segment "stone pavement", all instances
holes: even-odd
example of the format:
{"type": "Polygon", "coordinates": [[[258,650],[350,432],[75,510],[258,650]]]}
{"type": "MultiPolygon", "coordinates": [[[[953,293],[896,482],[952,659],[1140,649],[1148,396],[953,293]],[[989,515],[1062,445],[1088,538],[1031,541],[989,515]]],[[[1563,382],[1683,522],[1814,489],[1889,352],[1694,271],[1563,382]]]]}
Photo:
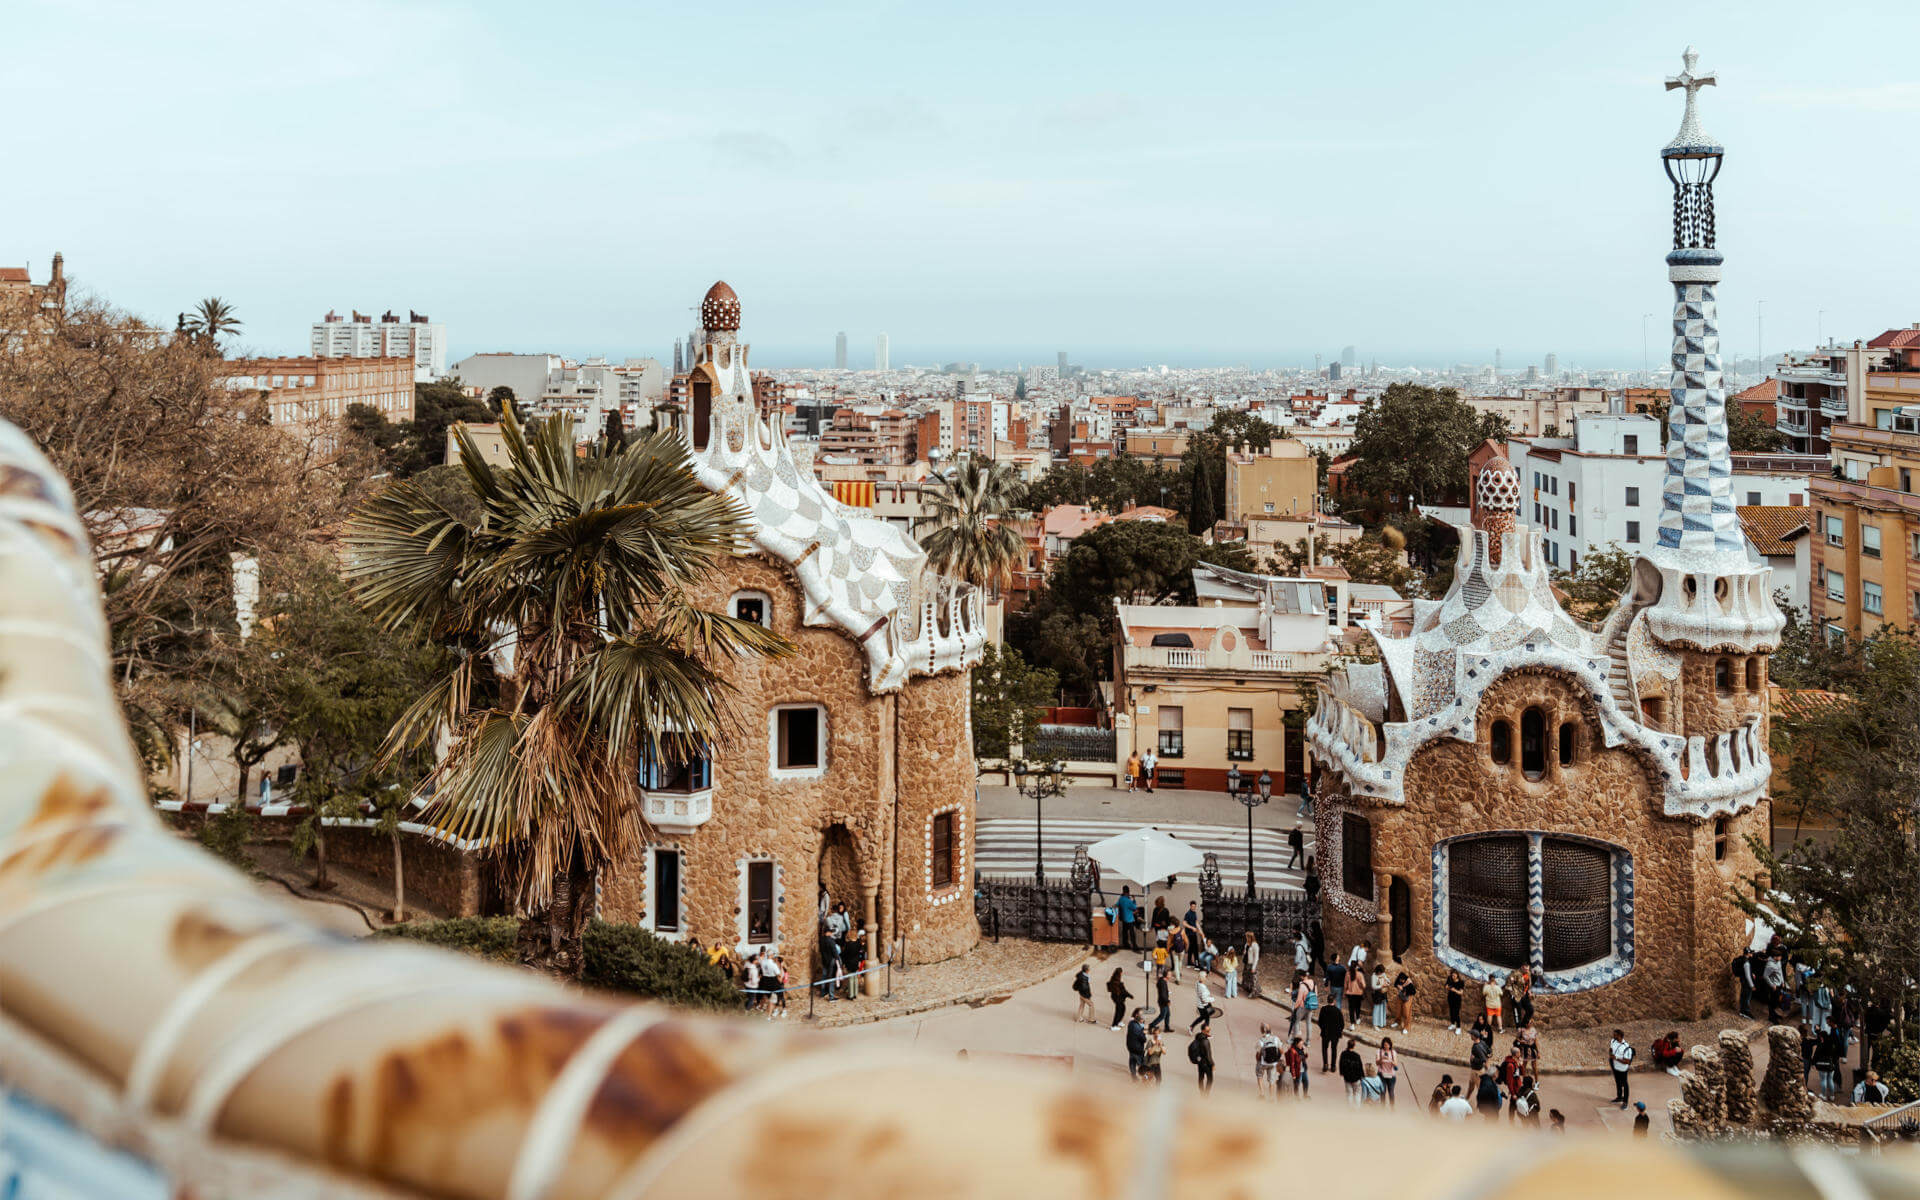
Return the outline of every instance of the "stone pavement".
{"type": "MultiPolygon", "coordinates": [[[[1124,966],[1134,1005],[1145,1007],[1141,973],[1135,958],[1112,955],[1092,958],[1099,1024],[1074,1024],[1070,969],[999,1000],[964,1008],[953,1007],[828,1033],[866,1045],[911,1045],[923,1051],[950,1055],[966,1049],[970,1056],[1016,1056],[1070,1070],[1079,1078],[1121,1100],[1140,1088],[1127,1077],[1123,1032],[1111,1032],[1106,1022],[1112,1012],[1103,987],[1115,966],[1124,966]]],[[[1213,1022],[1217,1092],[1250,1095],[1255,1091],[1252,1060],[1261,1021],[1285,1038],[1286,1012],[1261,999],[1221,999],[1216,977],[1210,984],[1224,1015],[1213,1022]]],[[[1630,1132],[1632,1112],[1611,1105],[1612,1081],[1607,1075],[1549,1075],[1541,1080],[1543,1103],[1566,1114],[1569,1126],[1630,1132]]],[[[1461,1082],[1466,1070],[1407,1057],[1402,1063],[1395,1111],[1374,1115],[1383,1120],[1424,1118],[1427,1096],[1444,1072],[1461,1082]]],[[[1195,1069],[1186,1062],[1186,1029],[1196,1010],[1192,974],[1173,993],[1175,1036],[1166,1038],[1165,1087],[1195,1088],[1195,1069]]],[[[1659,1071],[1635,1070],[1631,1085],[1633,1098],[1646,1101],[1656,1134],[1669,1129],[1665,1103],[1678,1095],[1678,1080],[1659,1071]]],[[[1337,1075],[1319,1073],[1316,1044],[1308,1103],[1324,1108],[1346,1103],[1337,1075]]]]}

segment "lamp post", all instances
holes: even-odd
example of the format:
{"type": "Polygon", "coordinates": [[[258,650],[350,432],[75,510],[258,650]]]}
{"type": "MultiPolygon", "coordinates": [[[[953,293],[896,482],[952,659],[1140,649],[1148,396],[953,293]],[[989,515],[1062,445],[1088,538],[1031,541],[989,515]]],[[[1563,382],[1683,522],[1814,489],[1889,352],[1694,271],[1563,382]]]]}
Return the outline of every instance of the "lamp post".
{"type": "Polygon", "coordinates": [[[1031,769],[1023,759],[1014,765],[1015,788],[1020,794],[1034,799],[1036,811],[1035,854],[1035,881],[1037,886],[1045,886],[1045,877],[1043,855],[1043,821],[1042,802],[1047,797],[1061,794],[1063,789],[1062,780],[1065,770],[1065,762],[1058,760],[1049,764],[1039,764],[1031,769]]]}
{"type": "Polygon", "coordinates": [[[1253,898],[1256,887],[1253,852],[1253,812],[1255,808],[1268,802],[1271,798],[1272,786],[1271,774],[1263,770],[1256,780],[1246,779],[1243,788],[1243,777],[1237,766],[1229,768],[1228,777],[1228,792],[1247,809],[1247,888],[1249,901],[1253,898]]]}

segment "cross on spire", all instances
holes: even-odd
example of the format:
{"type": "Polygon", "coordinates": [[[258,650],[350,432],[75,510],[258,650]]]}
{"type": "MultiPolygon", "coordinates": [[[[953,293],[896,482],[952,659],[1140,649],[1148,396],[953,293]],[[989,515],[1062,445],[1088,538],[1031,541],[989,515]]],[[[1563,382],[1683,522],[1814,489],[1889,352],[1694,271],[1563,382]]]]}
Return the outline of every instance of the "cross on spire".
{"type": "Polygon", "coordinates": [[[1685,107],[1681,129],[1668,147],[1673,148],[1711,144],[1711,139],[1701,130],[1697,110],[1697,95],[1700,89],[1707,86],[1717,86],[1717,77],[1713,72],[1695,73],[1699,55],[1691,45],[1683,53],[1683,73],[1666,78],[1665,90],[1685,89],[1685,107]]]}

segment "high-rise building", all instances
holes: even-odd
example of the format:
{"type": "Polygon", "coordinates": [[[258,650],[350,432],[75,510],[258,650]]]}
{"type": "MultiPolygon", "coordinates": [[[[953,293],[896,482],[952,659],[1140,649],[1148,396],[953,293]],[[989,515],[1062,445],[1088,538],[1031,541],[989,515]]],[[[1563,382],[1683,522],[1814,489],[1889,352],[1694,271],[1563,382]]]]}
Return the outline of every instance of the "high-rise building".
{"type": "Polygon", "coordinates": [[[1496,347],[1493,367],[1496,377],[1502,369],[1502,353],[1500,348],[1496,347]]]}
{"type": "Polygon", "coordinates": [[[673,348],[673,373],[677,375],[682,374],[685,370],[682,341],[676,337],[673,348]]]}
{"type": "Polygon", "coordinates": [[[1057,352],[1057,369],[1059,378],[1065,379],[1069,373],[1068,354],[1066,351],[1062,350],[1057,352]]]}
{"type": "Polygon", "coordinates": [[[1337,381],[1341,380],[1342,376],[1343,365],[1342,361],[1335,361],[1329,365],[1329,374],[1328,376],[1330,381],[1337,381]]]}
{"type": "Polygon", "coordinates": [[[1545,356],[1544,371],[1549,381],[1554,381],[1558,375],[1557,353],[1549,353],[1545,356]]]}
{"type": "Polygon", "coordinates": [[[1357,364],[1357,350],[1355,346],[1349,344],[1341,351],[1340,364],[1344,367],[1351,368],[1357,364]]]}
{"type": "Polygon", "coordinates": [[[875,364],[874,368],[876,372],[884,372],[890,369],[889,362],[889,340],[887,334],[883,333],[877,335],[875,343],[875,364]]]}
{"type": "Polygon", "coordinates": [[[310,346],[313,356],[323,358],[409,358],[415,363],[415,382],[431,382],[446,374],[446,328],[444,324],[431,322],[424,314],[409,312],[408,321],[402,322],[390,309],[376,321],[372,316],[353,311],[349,321],[332,311],[311,327],[310,346]]]}
{"type": "Polygon", "coordinates": [[[847,334],[843,330],[836,335],[834,366],[836,370],[845,370],[848,364],[847,341],[847,334]]]}

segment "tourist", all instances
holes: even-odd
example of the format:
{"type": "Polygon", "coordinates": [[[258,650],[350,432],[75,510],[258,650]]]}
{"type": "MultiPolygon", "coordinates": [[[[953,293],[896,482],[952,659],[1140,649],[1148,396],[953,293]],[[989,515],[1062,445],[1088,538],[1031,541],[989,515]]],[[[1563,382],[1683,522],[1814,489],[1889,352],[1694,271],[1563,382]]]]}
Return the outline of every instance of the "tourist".
{"type": "Polygon", "coordinates": [[[1839,1077],[1844,1050],[1842,1036],[1835,1031],[1829,1030],[1816,1035],[1817,1041],[1813,1057],[1814,1066],[1819,1076],[1819,1089],[1821,1098],[1831,1104],[1837,1099],[1839,1088],[1839,1077]]]}
{"type": "Polygon", "coordinates": [[[1198,966],[1197,957],[1199,948],[1204,941],[1199,910],[1195,901],[1191,901],[1183,917],[1189,950],[1188,966],[1198,966]]]}
{"type": "Polygon", "coordinates": [[[1742,1016],[1751,1018],[1753,1014],[1751,1008],[1754,992],[1751,949],[1736,954],[1731,962],[1730,971],[1735,984],[1738,1011],[1742,1016]]]}
{"type": "Polygon", "coordinates": [[[1296,971],[1303,973],[1310,972],[1314,959],[1311,943],[1304,929],[1297,929],[1294,938],[1294,966],[1296,971]]]}
{"type": "MultiPolygon", "coordinates": [[[[1786,986],[1784,955],[1777,950],[1766,957],[1761,973],[1766,986],[1766,1000],[1770,1006],[1777,1005],[1786,986]]],[[[1791,1001],[1790,993],[1786,998],[1791,1001]]]]}
{"type": "Polygon", "coordinates": [[[1141,757],[1137,750],[1131,753],[1126,761],[1125,768],[1127,791],[1133,793],[1141,776],[1142,762],[1141,757]]]}
{"type": "Polygon", "coordinates": [[[1504,1099],[1495,1075],[1491,1072],[1482,1072],[1479,1077],[1474,1104],[1482,1119],[1493,1120],[1497,1119],[1503,1106],[1504,1099]]]}
{"type": "Polygon", "coordinates": [[[1153,748],[1149,747],[1140,762],[1140,778],[1149,794],[1154,793],[1155,777],[1157,770],[1158,758],[1153,748]]]}
{"type": "Polygon", "coordinates": [[[822,999],[831,1000],[836,998],[834,994],[834,981],[837,977],[837,969],[840,957],[838,944],[829,927],[823,922],[820,927],[818,945],[818,993],[822,999]]]}
{"type": "Polygon", "coordinates": [[[1647,1138],[1650,1133],[1650,1121],[1644,1101],[1637,1101],[1635,1105],[1636,1113],[1632,1126],[1632,1137],[1637,1138],[1647,1138]]]}
{"type": "Polygon", "coordinates": [[[1363,971],[1360,965],[1349,960],[1346,970],[1344,993],[1347,1003],[1349,1025],[1358,1025],[1366,986],[1363,971]]]}
{"type": "MultiPolygon", "coordinates": [[[[1521,1062],[1516,1048],[1510,1051],[1501,1064],[1499,1074],[1501,1083],[1510,1102],[1517,1100],[1521,1092],[1522,1074],[1521,1062]]],[[[1510,1121],[1517,1115],[1511,1102],[1507,1111],[1510,1121]]]]}
{"type": "Polygon", "coordinates": [[[788,1008],[788,998],[787,993],[790,982],[790,977],[783,955],[775,955],[774,962],[776,973],[776,981],[780,989],[774,999],[776,1015],[784,1017],[788,1008]]]}
{"type": "Polygon", "coordinates": [[[1887,1087],[1880,1080],[1877,1072],[1869,1071],[1853,1091],[1852,1098],[1854,1104],[1882,1104],[1886,1102],[1889,1094],[1887,1087]]]}
{"type": "Polygon", "coordinates": [[[1394,984],[1398,1021],[1403,1033],[1411,1033],[1411,1019],[1414,1000],[1417,993],[1417,983],[1411,974],[1402,968],[1397,974],[1394,984]]]}
{"type": "Polygon", "coordinates": [[[1287,999],[1290,1007],[1287,1037],[1290,1039],[1297,1034],[1302,1023],[1308,1019],[1307,998],[1312,992],[1313,985],[1304,972],[1296,971],[1287,999]]]}
{"type": "Polygon", "coordinates": [[[1222,1011],[1215,1006],[1206,979],[1202,977],[1196,981],[1196,996],[1198,1012],[1196,1017],[1189,1027],[1190,1031],[1196,1026],[1206,1024],[1215,1017],[1222,1015],[1222,1011]]]}
{"type": "Polygon", "coordinates": [[[1156,972],[1167,969],[1171,960],[1170,949],[1164,944],[1156,944],[1150,954],[1150,959],[1156,972]]]}
{"type": "Polygon", "coordinates": [[[1259,994],[1258,966],[1261,948],[1253,930],[1246,930],[1245,935],[1245,942],[1241,957],[1246,996],[1250,998],[1257,998],[1259,994]]]}
{"type": "Polygon", "coordinates": [[[1310,1080],[1308,1068],[1308,1055],[1303,1040],[1294,1036],[1285,1054],[1285,1067],[1291,1078],[1292,1090],[1303,1097],[1310,1094],[1310,1080]]]}
{"type": "Polygon", "coordinates": [[[1340,1056],[1338,1062],[1338,1070],[1345,1087],[1349,1104],[1357,1108],[1360,1104],[1360,1084],[1364,1077],[1363,1060],[1357,1049],[1357,1041],[1350,1038],[1340,1056]]]}
{"type": "Polygon", "coordinates": [[[1630,1102],[1628,1074],[1636,1050],[1626,1040],[1622,1030],[1615,1029],[1609,1047],[1609,1064],[1615,1084],[1615,1101],[1621,1110],[1625,1110],[1630,1102]]]}
{"type": "Polygon", "coordinates": [[[1319,918],[1310,919],[1307,929],[1307,936],[1310,950],[1308,966],[1310,970],[1312,965],[1324,959],[1326,945],[1324,930],[1319,918]]]}
{"type": "Polygon", "coordinates": [[[1324,977],[1329,996],[1335,1005],[1339,1004],[1344,993],[1344,986],[1346,975],[1345,964],[1336,959],[1329,958],[1324,963],[1324,977]]]}
{"type": "Polygon", "coordinates": [[[1449,1032],[1458,1035],[1461,1031],[1461,1019],[1463,998],[1465,989],[1465,980],[1458,970],[1450,968],[1445,983],[1447,997],[1449,1032]]]}
{"type": "Polygon", "coordinates": [[[1802,1085],[1804,1086],[1813,1069],[1816,1049],[1817,1036],[1807,1021],[1802,1019],[1797,1028],[1800,1040],[1800,1055],[1802,1063],[1802,1085]]]}
{"type": "Polygon", "coordinates": [[[1483,1004],[1491,1030],[1496,1033],[1502,1030],[1502,1013],[1503,995],[1500,978],[1490,977],[1482,986],[1483,1004]]]}
{"type": "Polygon", "coordinates": [[[1270,1026],[1263,1022],[1260,1026],[1260,1033],[1254,1053],[1256,1084],[1257,1093],[1264,1097],[1272,1084],[1277,1094],[1277,1074],[1283,1062],[1283,1050],[1279,1039],[1271,1030],[1270,1026]]]}
{"type": "Polygon", "coordinates": [[[1310,906],[1316,901],[1322,885],[1321,877],[1317,869],[1315,858],[1310,856],[1307,860],[1303,889],[1310,906]]]}
{"type": "Polygon", "coordinates": [[[1296,817],[1305,818],[1311,820],[1313,816],[1313,804],[1314,784],[1313,777],[1309,776],[1303,779],[1300,795],[1301,799],[1296,811],[1296,817]]]}
{"type": "Polygon", "coordinates": [[[1448,1098],[1439,1106],[1438,1114],[1441,1118],[1452,1121],[1466,1121],[1472,1114],[1472,1106],[1463,1096],[1460,1085],[1452,1085],[1449,1090],[1448,1098]]]}
{"type": "Polygon", "coordinates": [[[1169,926],[1167,944],[1166,948],[1169,966],[1175,983],[1180,982],[1180,972],[1183,959],[1187,957],[1190,943],[1186,932],[1179,923],[1169,926]]]}
{"type": "Polygon", "coordinates": [[[1172,913],[1167,909],[1165,896],[1155,896],[1149,920],[1149,926],[1156,936],[1156,942],[1163,943],[1167,940],[1162,935],[1175,923],[1172,913]]]}
{"type": "Polygon", "coordinates": [[[1384,963],[1376,963],[1369,981],[1369,993],[1372,1006],[1372,1026],[1376,1029],[1384,1028],[1386,1024],[1386,1012],[1389,993],[1389,984],[1384,963]]]}
{"type": "Polygon", "coordinates": [[[1123,885],[1122,892],[1116,904],[1121,948],[1137,950],[1136,925],[1138,914],[1138,905],[1130,890],[1130,886],[1123,885]]]}
{"type": "Polygon", "coordinates": [[[1538,1028],[1536,1023],[1530,1022],[1520,1028],[1515,1038],[1515,1046],[1519,1053],[1523,1065],[1530,1068],[1537,1067],[1539,1053],[1537,1044],[1538,1028]]]}
{"type": "Polygon", "coordinates": [[[826,919],[826,923],[833,936],[838,939],[846,935],[851,930],[851,922],[845,902],[838,902],[833,908],[826,919]]]}
{"type": "Polygon", "coordinates": [[[1120,1029],[1126,1010],[1126,1004],[1133,996],[1126,986],[1124,976],[1124,968],[1115,967],[1107,985],[1108,993],[1114,1004],[1114,1012],[1111,1030],[1116,1031],[1120,1029]]]}
{"type": "Polygon", "coordinates": [[[1302,830],[1298,825],[1289,830],[1287,839],[1290,850],[1290,857],[1285,869],[1290,870],[1301,861],[1304,853],[1304,836],[1302,830]]]}
{"type": "Polygon", "coordinates": [[[755,1010],[759,1002],[759,956],[756,952],[750,956],[742,967],[741,978],[741,990],[744,1007],[749,1011],[755,1010]]]}
{"type": "Polygon", "coordinates": [[[1565,1130],[1566,1116],[1558,1109],[1551,1109],[1549,1113],[1549,1132],[1563,1134],[1565,1130]]]}
{"type": "Polygon", "coordinates": [[[1319,1008],[1317,1018],[1320,1034],[1321,1055],[1323,1072],[1331,1072],[1334,1068],[1338,1053],[1339,1042],[1344,1030],[1345,1023],[1340,1005],[1334,1000],[1319,1008]]]}
{"type": "Polygon", "coordinates": [[[1389,1094],[1387,1086],[1380,1076],[1374,1063],[1366,1063],[1358,1088],[1360,1104],[1364,1106],[1386,1103],[1389,1094]]]}
{"type": "Polygon", "coordinates": [[[1142,1054],[1142,1076],[1156,1084],[1162,1082],[1162,1061],[1165,1050],[1159,1031],[1150,1029],[1142,1054]]]}
{"type": "Polygon", "coordinates": [[[1532,981],[1530,970],[1510,975],[1504,989],[1506,1001],[1503,1012],[1511,1028],[1517,1029],[1532,1022],[1534,1007],[1532,981]]]}
{"type": "Polygon", "coordinates": [[[1219,955],[1216,946],[1209,940],[1203,938],[1198,955],[1198,967],[1203,972],[1210,972],[1219,955]]]}
{"type": "Polygon", "coordinates": [[[1144,1058],[1148,1040],[1148,1029],[1142,1018],[1142,1010],[1134,1009],[1126,1026],[1125,1042],[1129,1063],[1129,1074],[1131,1078],[1138,1079],[1144,1064],[1144,1058]]]}
{"type": "Polygon", "coordinates": [[[1456,1091],[1450,1074],[1443,1074],[1430,1095],[1428,1107],[1429,1115],[1438,1115],[1442,1106],[1452,1094],[1456,1091]]]}
{"type": "Polygon", "coordinates": [[[1399,1058],[1390,1037],[1383,1037],[1375,1057],[1374,1066],[1384,1089],[1387,1101],[1390,1107],[1396,1104],[1395,1088],[1399,1066],[1399,1058]]]}
{"type": "Polygon", "coordinates": [[[1512,1111],[1524,1122],[1537,1126],[1540,1113],[1540,1103],[1537,1087],[1537,1077],[1530,1072],[1522,1076],[1519,1095],[1515,1097],[1512,1103],[1512,1111]]]}
{"type": "Polygon", "coordinates": [[[1231,947],[1219,961],[1223,982],[1223,993],[1226,998],[1233,998],[1237,996],[1240,971],[1240,961],[1235,951],[1231,947]]]}
{"type": "Polygon", "coordinates": [[[1154,977],[1156,994],[1157,1010],[1154,1020],[1149,1024],[1149,1031],[1158,1028],[1163,1028],[1170,1032],[1172,1028],[1172,1022],[1170,996],[1170,971],[1163,965],[1155,971],[1154,977]]]}
{"type": "Polygon", "coordinates": [[[843,959],[848,966],[848,999],[857,998],[863,985],[864,973],[868,966],[869,935],[864,917],[859,917],[851,936],[842,942],[843,959]]]}
{"type": "Polygon", "coordinates": [[[1089,964],[1083,962],[1073,980],[1072,989],[1077,998],[1074,1020],[1076,1024],[1083,1020],[1089,1023],[1098,1023],[1092,996],[1090,972],[1089,964]]]}
{"type": "Polygon", "coordinates": [[[1677,1031],[1670,1031],[1655,1040],[1651,1047],[1651,1055],[1656,1069],[1665,1071],[1671,1075],[1677,1076],[1679,1072],[1678,1068],[1683,1056],[1677,1031]]]}
{"type": "Polygon", "coordinates": [[[1209,1025],[1201,1023],[1198,1031],[1190,1042],[1188,1053],[1189,1059],[1197,1068],[1197,1079],[1199,1091],[1204,1094],[1209,1093],[1213,1084],[1215,1067],[1209,1025]]]}

